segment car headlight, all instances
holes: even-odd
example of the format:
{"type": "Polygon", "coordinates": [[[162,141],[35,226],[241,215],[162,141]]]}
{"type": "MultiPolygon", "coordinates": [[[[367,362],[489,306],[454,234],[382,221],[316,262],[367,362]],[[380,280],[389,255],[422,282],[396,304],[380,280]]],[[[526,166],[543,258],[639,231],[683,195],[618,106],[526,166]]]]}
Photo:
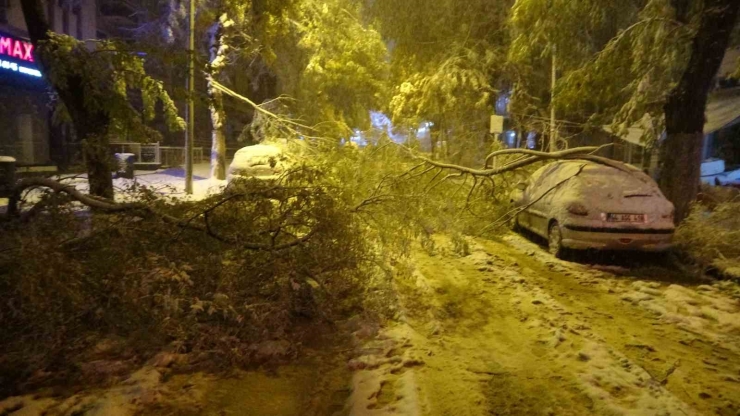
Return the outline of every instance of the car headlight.
{"type": "Polygon", "coordinates": [[[588,215],[588,211],[587,208],[581,203],[579,202],[575,202],[570,204],[567,206],[567,211],[573,215],[584,216],[588,215]]]}

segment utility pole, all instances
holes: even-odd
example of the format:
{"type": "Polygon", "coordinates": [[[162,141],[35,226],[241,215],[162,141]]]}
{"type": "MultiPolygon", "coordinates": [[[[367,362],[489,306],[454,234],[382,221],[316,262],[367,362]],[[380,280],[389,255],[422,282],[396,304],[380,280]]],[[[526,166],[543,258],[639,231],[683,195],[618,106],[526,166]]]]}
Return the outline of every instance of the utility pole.
{"type": "Polygon", "coordinates": [[[555,118],[555,111],[554,100],[555,96],[556,74],[556,45],[552,45],[551,85],[550,119],[550,152],[557,152],[557,132],[555,118]]]}
{"type": "Polygon", "coordinates": [[[194,135],[194,72],[195,18],[195,0],[189,0],[189,35],[188,58],[188,72],[187,91],[188,91],[186,112],[187,126],[185,136],[185,190],[186,194],[193,194],[193,157],[194,135]]]}

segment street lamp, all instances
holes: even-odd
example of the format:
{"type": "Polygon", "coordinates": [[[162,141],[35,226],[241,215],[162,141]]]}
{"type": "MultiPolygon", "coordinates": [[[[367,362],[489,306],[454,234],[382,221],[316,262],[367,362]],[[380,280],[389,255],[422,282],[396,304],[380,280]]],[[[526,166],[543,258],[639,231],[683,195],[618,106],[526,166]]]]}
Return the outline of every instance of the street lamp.
{"type": "Polygon", "coordinates": [[[195,18],[195,0],[189,0],[189,36],[188,57],[187,104],[186,111],[187,125],[185,135],[185,190],[186,194],[193,194],[193,163],[194,129],[194,72],[195,18]]]}

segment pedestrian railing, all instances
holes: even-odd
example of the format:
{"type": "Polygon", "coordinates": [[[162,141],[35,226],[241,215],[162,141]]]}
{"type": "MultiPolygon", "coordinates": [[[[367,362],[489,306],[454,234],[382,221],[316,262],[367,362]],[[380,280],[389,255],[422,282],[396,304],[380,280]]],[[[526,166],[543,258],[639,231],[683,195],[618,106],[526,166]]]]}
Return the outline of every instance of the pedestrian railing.
{"type": "MultiPolygon", "coordinates": [[[[158,143],[117,142],[118,143],[110,143],[111,153],[130,153],[135,155],[135,163],[140,164],[155,164],[166,167],[179,166],[184,165],[185,161],[185,148],[174,146],[162,146],[158,143]]],[[[195,147],[193,150],[193,159],[195,163],[207,161],[205,157],[203,147],[195,147]]]]}
{"type": "MultiPolygon", "coordinates": [[[[160,155],[163,166],[181,166],[185,164],[185,147],[165,146],[160,146],[160,155]]],[[[203,147],[195,147],[193,150],[193,159],[194,163],[198,163],[206,161],[203,147]]]]}

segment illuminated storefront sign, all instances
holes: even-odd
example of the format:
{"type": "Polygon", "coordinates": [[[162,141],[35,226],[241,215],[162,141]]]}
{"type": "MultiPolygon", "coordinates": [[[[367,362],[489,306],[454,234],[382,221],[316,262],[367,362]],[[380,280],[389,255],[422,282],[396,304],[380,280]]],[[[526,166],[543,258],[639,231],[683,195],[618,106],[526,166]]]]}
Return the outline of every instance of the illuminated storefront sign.
{"type": "Polygon", "coordinates": [[[23,74],[35,77],[41,77],[42,75],[40,71],[34,68],[30,68],[19,64],[18,63],[0,59],[0,70],[17,72],[23,74]]]}
{"type": "Polygon", "coordinates": [[[14,39],[6,35],[0,35],[0,55],[4,55],[32,63],[34,62],[33,53],[33,46],[30,42],[14,39]]]}
{"type": "Polygon", "coordinates": [[[34,47],[30,42],[12,37],[6,34],[0,33],[0,74],[7,72],[12,72],[32,77],[38,78],[42,77],[41,72],[36,68],[33,53],[34,47]]]}

